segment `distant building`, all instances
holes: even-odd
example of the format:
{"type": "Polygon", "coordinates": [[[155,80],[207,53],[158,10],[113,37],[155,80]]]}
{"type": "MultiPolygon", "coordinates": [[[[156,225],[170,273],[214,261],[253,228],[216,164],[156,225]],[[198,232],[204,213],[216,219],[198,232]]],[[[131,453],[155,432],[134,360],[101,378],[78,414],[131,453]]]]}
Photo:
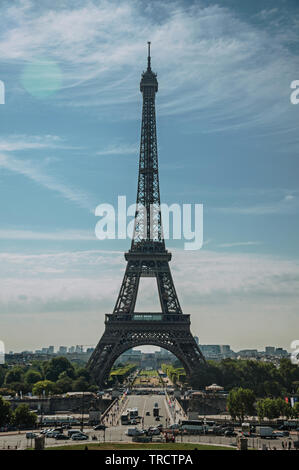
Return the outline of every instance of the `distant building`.
{"type": "Polygon", "coordinates": [[[220,359],[221,357],[221,350],[220,345],[200,345],[200,349],[205,357],[205,358],[210,359],[220,359]]]}
{"type": "Polygon", "coordinates": [[[251,358],[259,356],[258,355],[258,351],[255,349],[243,349],[245,350],[240,350],[237,354],[240,358],[245,357],[251,358]]]}
{"type": "Polygon", "coordinates": [[[286,357],[290,354],[287,351],[282,348],[276,348],[275,353],[276,356],[282,357],[286,357]]]}
{"type": "Polygon", "coordinates": [[[60,346],[58,352],[60,354],[67,354],[67,347],[65,346],[60,346]]]}

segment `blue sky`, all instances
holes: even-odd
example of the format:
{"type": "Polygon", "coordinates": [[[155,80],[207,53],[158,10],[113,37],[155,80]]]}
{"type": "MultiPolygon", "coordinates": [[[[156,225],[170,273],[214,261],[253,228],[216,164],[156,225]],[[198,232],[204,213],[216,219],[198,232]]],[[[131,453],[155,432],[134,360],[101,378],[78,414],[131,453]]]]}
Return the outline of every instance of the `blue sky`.
{"type": "MultiPolygon", "coordinates": [[[[129,241],[98,241],[94,235],[96,206],[101,203],[116,204],[118,195],[126,195],[129,205],[135,201],[136,194],[142,97],[139,91],[140,74],[146,68],[146,41],[152,40],[152,69],[158,73],[157,113],[161,198],[166,203],[204,203],[204,247],[197,252],[183,252],[183,242],[168,242],[174,254],[172,263],[173,275],[184,312],[192,314],[192,331],[205,343],[231,344],[235,348],[274,345],[288,347],[298,331],[298,291],[299,269],[298,233],[299,189],[298,183],[299,107],[290,103],[290,83],[298,78],[298,6],[296,1],[169,1],[165,2],[121,1],[43,1],[18,0],[1,2],[0,51],[0,78],[5,84],[5,104],[0,106],[0,194],[1,198],[0,253],[0,337],[9,349],[35,348],[47,344],[95,344],[103,331],[104,313],[112,312],[125,267],[122,252],[129,247],[129,241]]],[[[141,293],[145,308],[150,308],[151,293],[145,287],[141,293]]]]}

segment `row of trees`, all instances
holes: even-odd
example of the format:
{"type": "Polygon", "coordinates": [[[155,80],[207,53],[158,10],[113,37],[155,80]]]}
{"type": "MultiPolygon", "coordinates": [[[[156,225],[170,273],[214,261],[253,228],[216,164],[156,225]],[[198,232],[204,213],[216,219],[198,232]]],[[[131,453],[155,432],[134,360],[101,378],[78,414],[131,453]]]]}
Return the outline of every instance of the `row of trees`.
{"type": "Polygon", "coordinates": [[[0,395],[7,395],[17,393],[21,391],[25,393],[31,392],[38,395],[53,393],[64,393],[70,391],[97,391],[98,388],[86,368],[72,363],[66,357],[55,357],[48,361],[35,361],[29,366],[15,366],[9,369],[7,365],[0,366],[0,395]]]}
{"type": "Polygon", "coordinates": [[[291,363],[289,359],[282,359],[278,368],[274,364],[250,360],[243,360],[225,359],[219,362],[209,361],[200,367],[196,373],[190,379],[190,383],[193,388],[201,389],[210,384],[216,383],[222,386],[228,391],[237,387],[248,388],[252,390],[257,397],[270,397],[274,398],[279,397],[283,397],[289,393],[299,393],[299,367],[291,363]]]}
{"type": "Polygon", "coordinates": [[[113,367],[110,373],[109,382],[112,385],[119,383],[119,384],[123,384],[126,378],[135,370],[136,370],[136,364],[129,363],[129,364],[122,365],[124,364],[120,364],[117,366],[113,367]]]}
{"type": "Polygon", "coordinates": [[[14,426],[18,428],[24,427],[28,428],[32,428],[36,425],[37,419],[37,415],[29,410],[28,405],[24,404],[20,404],[13,412],[10,403],[5,400],[0,395],[0,427],[10,425],[14,426]]]}
{"type": "Polygon", "coordinates": [[[179,382],[182,383],[186,382],[186,373],[183,367],[182,367],[178,364],[173,364],[175,365],[169,364],[162,364],[161,367],[162,371],[168,376],[171,381],[175,384],[179,382]]]}
{"type": "Polygon", "coordinates": [[[256,402],[256,397],[254,393],[251,389],[244,389],[240,387],[234,389],[229,392],[227,403],[227,408],[232,418],[237,419],[242,423],[247,416],[258,416],[260,420],[264,419],[265,417],[269,419],[275,419],[280,417],[293,418],[297,418],[299,413],[299,402],[296,403],[292,409],[291,405],[281,398],[272,399],[270,398],[261,399],[256,402]]]}

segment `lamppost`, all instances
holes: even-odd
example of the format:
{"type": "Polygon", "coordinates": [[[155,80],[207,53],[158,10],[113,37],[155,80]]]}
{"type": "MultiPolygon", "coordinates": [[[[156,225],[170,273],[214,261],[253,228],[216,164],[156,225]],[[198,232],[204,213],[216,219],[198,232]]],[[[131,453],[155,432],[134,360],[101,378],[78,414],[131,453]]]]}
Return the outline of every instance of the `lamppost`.
{"type": "Polygon", "coordinates": [[[82,399],[81,414],[81,432],[83,432],[84,426],[84,390],[82,393],[82,399]]]}

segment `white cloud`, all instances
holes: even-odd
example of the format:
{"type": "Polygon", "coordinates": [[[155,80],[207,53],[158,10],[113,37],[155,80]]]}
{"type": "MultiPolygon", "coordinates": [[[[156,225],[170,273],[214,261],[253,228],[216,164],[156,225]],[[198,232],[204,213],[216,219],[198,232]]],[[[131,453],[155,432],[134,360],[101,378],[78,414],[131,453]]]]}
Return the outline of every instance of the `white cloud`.
{"type": "MultiPolygon", "coordinates": [[[[255,346],[275,343],[287,347],[298,329],[299,273],[299,261],[263,255],[217,252],[202,250],[191,255],[181,251],[175,251],[171,265],[177,291],[184,312],[192,314],[192,332],[199,334],[203,343],[230,343],[236,347],[255,346]]],[[[64,326],[67,342],[69,333],[81,339],[81,343],[98,341],[100,333],[97,328],[103,329],[103,314],[112,311],[118,294],[125,268],[125,261],[121,252],[87,251],[34,254],[6,253],[0,254],[1,277],[0,310],[1,321],[10,338],[17,317],[22,324],[23,342],[29,344],[34,343],[34,337],[43,334],[44,323],[40,318],[45,317],[53,336],[51,342],[55,344],[59,335],[51,326],[53,321],[64,326]],[[84,337],[82,337],[82,318],[84,318],[84,337]]],[[[144,297],[143,302],[150,305],[152,290],[143,292],[144,297]]]]}
{"type": "Polygon", "coordinates": [[[257,241],[247,241],[243,242],[240,242],[224,243],[217,245],[218,247],[225,248],[235,247],[246,246],[256,246],[261,244],[261,242],[257,241]]]}
{"type": "Polygon", "coordinates": [[[0,239],[19,240],[54,240],[58,241],[69,240],[75,241],[86,240],[96,240],[96,236],[93,232],[81,230],[70,230],[58,231],[44,232],[28,230],[14,229],[0,229],[0,239]]]}
{"type": "Polygon", "coordinates": [[[14,134],[6,137],[0,137],[0,152],[20,151],[27,150],[36,150],[50,148],[60,148],[64,146],[61,143],[61,138],[57,136],[50,135],[40,136],[36,136],[18,135],[14,134]]]}
{"type": "MultiPolygon", "coordinates": [[[[64,92],[57,95],[57,102],[77,106],[101,106],[101,112],[105,114],[105,107],[113,105],[118,106],[118,116],[126,119],[136,113],[127,105],[139,99],[136,93],[136,80],[146,63],[146,40],[152,40],[153,68],[158,71],[161,94],[159,98],[159,113],[167,115],[181,113],[204,112],[204,118],[198,115],[202,131],[212,131],[275,122],[280,131],[283,115],[287,132],[292,117],[289,102],[289,80],[295,76],[297,71],[297,58],[286,47],[283,39],[260,26],[247,23],[239,18],[233,11],[216,5],[206,7],[203,1],[188,7],[182,2],[153,3],[144,9],[139,1],[125,1],[117,2],[102,0],[73,3],[73,9],[63,4],[54,9],[48,1],[38,8],[34,2],[17,3],[12,7],[2,6],[3,32],[0,42],[1,57],[9,64],[29,63],[37,57],[49,57],[57,62],[63,72],[64,92]]],[[[296,23],[293,18],[289,23],[289,30],[295,30],[296,23]]]]}
{"type": "Polygon", "coordinates": [[[136,155],[138,152],[138,146],[134,144],[132,145],[120,144],[118,145],[112,145],[108,147],[97,152],[96,151],[97,155],[104,155],[102,156],[109,155],[129,155],[131,154],[136,155]]]}
{"type": "Polygon", "coordinates": [[[227,214],[244,215],[257,215],[255,216],[270,214],[279,214],[286,215],[298,213],[299,207],[298,199],[293,195],[287,195],[282,199],[265,203],[261,202],[254,205],[247,206],[233,205],[225,207],[212,207],[208,209],[216,212],[227,214]]]}

